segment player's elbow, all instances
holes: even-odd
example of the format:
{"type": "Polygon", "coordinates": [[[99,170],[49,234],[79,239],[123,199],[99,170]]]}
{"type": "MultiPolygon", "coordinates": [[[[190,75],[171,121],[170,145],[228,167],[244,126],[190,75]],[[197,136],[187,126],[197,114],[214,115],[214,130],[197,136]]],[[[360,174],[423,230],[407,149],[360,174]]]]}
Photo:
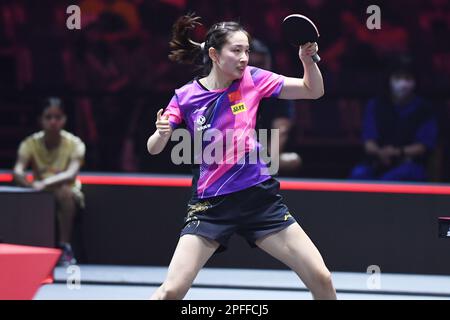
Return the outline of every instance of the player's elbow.
{"type": "Polygon", "coordinates": [[[308,87],[306,91],[306,99],[311,99],[313,100],[321,98],[324,94],[324,89],[323,85],[318,85],[316,86],[308,87]]]}
{"type": "Polygon", "coordinates": [[[149,139],[149,140],[147,144],[147,150],[150,155],[157,155],[157,154],[161,153],[162,150],[161,150],[155,146],[154,142],[149,139]]]}
{"type": "Polygon", "coordinates": [[[150,148],[148,148],[148,153],[151,155],[158,155],[160,152],[154,150],[150,148]]]}
{"type": "Polygon", "coordinates": [[[312,99],[317,99],[321,98],[324,94],[325,93],[323,88],[322,88],[318,90],[317,90],[313,93],[312,94],[311,100],[312,99]]]}
{"type": "Polygon", "coordinates": [[[147,150],[150,155],[156,155],[159,153],[157,152],[156,151],[150,143],[147,143],[147,150]]]}

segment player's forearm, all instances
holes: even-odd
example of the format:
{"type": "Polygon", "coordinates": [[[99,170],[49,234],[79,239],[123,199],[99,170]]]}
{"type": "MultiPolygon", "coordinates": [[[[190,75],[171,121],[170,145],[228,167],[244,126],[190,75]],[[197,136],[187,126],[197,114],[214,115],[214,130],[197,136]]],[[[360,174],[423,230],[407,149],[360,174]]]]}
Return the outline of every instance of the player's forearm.
{"type": "Polygon", "coordinates": [[[318,99],[324,95],[324,87],[323,78],[319,68],[316,63],[315,64],[311,59],[311,63],[307,62],[303,62],[304,74],[303,79],[305,87],[307,87],[310,92],[311,99],[318,99]]]}
{"type": "Polygon", "coordinates": [[[158,154],[163,151],[170,137],[170,134],[164,136],[160,135],[158,131],[154,131],[156,132],[151,136],[149,138],[147,142],[147,147],[148,151],[151,155],[155,155],[158,154]]]}

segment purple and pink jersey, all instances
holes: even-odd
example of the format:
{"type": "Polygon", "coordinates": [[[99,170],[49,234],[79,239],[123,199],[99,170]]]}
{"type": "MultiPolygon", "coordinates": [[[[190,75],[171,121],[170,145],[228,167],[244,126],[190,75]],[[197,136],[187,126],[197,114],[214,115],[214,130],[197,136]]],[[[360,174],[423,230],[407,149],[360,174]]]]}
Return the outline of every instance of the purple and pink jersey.
{"type": "MultiPolygon", "coordinates": [[[[222,133],[225,141],[225,132],[233,132],[233,139],[245,139],[245,156],[249,158],[249,153],[257,150],[260,146],[256,139],[248,139],[253,135],[249,134],[255,129],[257,113],[260,100],[267,97],[278,97],[285,81],[283,76],[261,69],[249,66],[245,70],[242,78],[233,82],[228,88],[217,90],[209,90],[202,86],[197,78],[176,91],[174,95],[163,114],[169,116],[169,121],[173,129],[177,127],[184,121],[192,137],[201,130],[204,135],[206,130],[215,129],[222,133]]],[[[197,198],[207,198],[230,193],[245,189],[263,182],[271,177],[266,163],[259,159],[255,162],[238,160],[235,156],[235,151],[227,147],[222,153],[223,161],[210,164],[210,161],[202,161],[194,171],[193,190],[197,198]]],[[[208,146],[208,142],[203,142],[202,149],[208,146]]]]}

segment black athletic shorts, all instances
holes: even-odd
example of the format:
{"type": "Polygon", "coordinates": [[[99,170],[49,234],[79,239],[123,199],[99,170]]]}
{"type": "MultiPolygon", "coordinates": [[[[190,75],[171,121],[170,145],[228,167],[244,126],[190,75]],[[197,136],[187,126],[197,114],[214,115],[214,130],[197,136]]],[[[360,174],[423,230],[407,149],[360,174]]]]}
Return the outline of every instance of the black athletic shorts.
{"type": "Polygon", "coordinates": [[[220,245],[218,252],[226,250],[229,239],[235,233],[245,238],[251,247],[256,247],[255,241],[267,235],[281,230],[287,227],[296,221],[290,213],[287,206],[283,203],[281,195],[279,195],[279,182],[272,178],[252,187],[239,191],[228,194],[205,199],[197,199],[193,198],[189,201],[184,226],[181,232],[181,236],[188,234],[193,234],[217,241],[220,245]]]}

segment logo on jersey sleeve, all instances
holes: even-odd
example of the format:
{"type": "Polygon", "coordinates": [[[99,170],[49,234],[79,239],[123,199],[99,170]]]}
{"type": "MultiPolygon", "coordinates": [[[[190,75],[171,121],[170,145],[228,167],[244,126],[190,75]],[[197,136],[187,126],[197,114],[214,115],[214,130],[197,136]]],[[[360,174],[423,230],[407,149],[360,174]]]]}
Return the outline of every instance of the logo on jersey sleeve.
{"type": "Polygon", "coordinates": [[[247,109],[245,103],[242,102],[231,106],[231,109],[234,115],[235,115],[242,112],[247,111],[247,109]]]}

